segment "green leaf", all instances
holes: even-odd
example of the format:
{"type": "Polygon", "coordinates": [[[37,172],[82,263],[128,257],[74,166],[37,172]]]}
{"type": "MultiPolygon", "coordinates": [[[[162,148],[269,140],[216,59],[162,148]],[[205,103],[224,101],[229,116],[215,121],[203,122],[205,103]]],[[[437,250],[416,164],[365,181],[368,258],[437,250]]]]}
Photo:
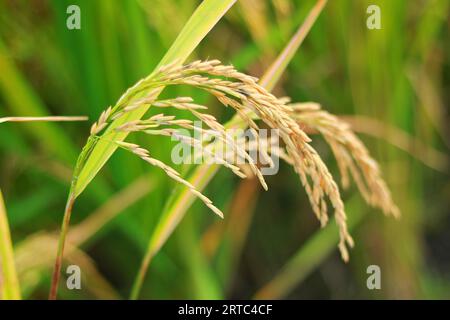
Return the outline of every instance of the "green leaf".
{"type": "Polygon", "coordinates": [[[21,299],[19,283],[16,270],[12,244],[6,211],[1,190],[0,191],[0,278],[4,279],[2,284],[1,297],[6,300],[19,300],[21,299]]]}
{"type": "MultiPolygon", "coordinates": [[[[235,2],[237,0],[204,0],[191,17],[169,50],[163,58],[157,67],[171,63],[182,64],[188,57],[201,41],[235,2]]],[[[77,176],[77,180],[73,192],[75,197],[80,195],[116,150],[118,146],[111,141],[123,141],[129,133],[117,132],[113,129],[126,122],[139,119],[147,112],[147,108],[142,108],[129,113],[114,121],[105,132],[104,135],[108,134],[108,139],[97,141],[90,152],[89,156],[77,176]]],[[[126,94],[131,95],[132,90],[126,94]]]]}

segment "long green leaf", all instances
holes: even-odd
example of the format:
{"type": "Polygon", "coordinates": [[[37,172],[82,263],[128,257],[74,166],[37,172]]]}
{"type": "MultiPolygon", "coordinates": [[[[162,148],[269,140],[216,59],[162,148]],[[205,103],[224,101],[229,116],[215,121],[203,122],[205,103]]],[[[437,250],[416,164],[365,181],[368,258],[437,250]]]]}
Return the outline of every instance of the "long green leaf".
{"type": "MultiPolygon", "coordinates": [[[[182,64],[188,57],[201,41],[235,2],[237,0],[205,0],[197,9],[186,24],[172,46],[163,58],[157,67],[173,63],[182,64]]],[[[139,119],[146,113],[147,108],[140,108],[114,121],[104,134],[108,134],[108,140],[99,140],[93,148],[88,159],[79,173],[78,178],[73,191],[76,198],[87,186],[97,174],[117,148],[118,145],[109,141],[122,141],[127,137],[128,133],[124,133],[112,132],[115,128],[126,122],[139,119]]],[[[132,93],[131,90],[128,94],[132,93]]]]}
{"type": "Polygon", "coordinates": [[[0,191],[0,278],[3,278],[2,285],[2,299],[9,300],[19,300],[21,299],[19,283],[16,271],[12,244],[8,222],[6,210],[1,189],[0,191]]]}

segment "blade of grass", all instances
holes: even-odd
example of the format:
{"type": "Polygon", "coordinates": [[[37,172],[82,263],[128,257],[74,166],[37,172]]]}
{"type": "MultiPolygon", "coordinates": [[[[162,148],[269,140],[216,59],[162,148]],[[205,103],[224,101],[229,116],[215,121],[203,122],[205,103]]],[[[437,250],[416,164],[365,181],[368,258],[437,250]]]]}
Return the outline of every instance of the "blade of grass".
{"type": "MultiPolygon", "coordinates": [[[[148,268],[152,259],[162,246],[179,223],[195,199],[185,187],[176,196],[174,201],[163,214],[150,239],[149,244],[131,291],[130,299],[137,299],[145,277],[148,268]]],[[[305,38],[310,29],[328,0],[318,0],[305,21],[284,49],[261,79],[260,84],[270,91],[272,90],[297,50],[305,38]]],[[[194,172],[188,181],[197,188],[197,190],[202,191],[216,173],[219,168],[217,165],[200,165],[194,172]]],[[[229,128],[243,125],[241,118],[236,114],[224,127],[229,128]]]]}
{"type": "MultiPolygon", "coordinates": [[[[122,141],[127,137],[128,133],[118,133],[113,129],[128,121],[140,119],[146,112],[146,108],[142,108],[129,113],[125,116],[114,121],[104,133],[110,135],[108,140],[89,139],[85,148],[79,158],[84,165],[80,168],[76,168],[74,174],[75,179],[70,190],[62,224],[59,244],[58,246],[49,299],[56,299],[57,289],[60,273],[65,240],[67,233],[72,210],[75,200],[93,179],[117,148],[118,145],[109,141],[122,141]],[[84,160],[88,153],[90,155],[84,160]]],[[[183,63],[201,41],[228,10],[234,4],[236,0],[206,0],[202,2],[186,24],[172,46],[161,61],[158,67],[164,65],[171,63],[183,63]]],[[[126,94],[132,94],[134,89],[132,89],[126,94]]]]}
{"type": "Polygon", "coordinates": [[[8,222],[6,210],[1,189],[0,192],[0,263],[2,274],[0,274],[3,277],[2,298],[6,300],[19,300],[21,299],[19,283],[16,270],[12,244],[8,222]]]}

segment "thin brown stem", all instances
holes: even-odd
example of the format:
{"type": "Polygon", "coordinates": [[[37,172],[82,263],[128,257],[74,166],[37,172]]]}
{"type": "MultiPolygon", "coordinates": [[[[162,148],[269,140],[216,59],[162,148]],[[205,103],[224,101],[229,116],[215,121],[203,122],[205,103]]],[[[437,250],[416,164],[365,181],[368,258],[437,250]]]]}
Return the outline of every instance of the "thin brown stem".
{"type": "Polygon", "coordinates": [[[83,121],[87,121],[89,117],[83,116],[49,116],[45,117],[8,117],[0,118],[0,123],[7,122],[66,122],[83,121]]]}
{"type": "Polygon", "coordinates": [[[71,192],[68,199],[65,210],[61,230],[61,235],[59,239],[56,259],[53,272],[50,292],[49,295],[49,300],[56,300],[58,287],[62,265],[62,262],[64,253],[65,241],[68,231],[69,224],[73,206],[75,201],[75,198],[71,192]]]}

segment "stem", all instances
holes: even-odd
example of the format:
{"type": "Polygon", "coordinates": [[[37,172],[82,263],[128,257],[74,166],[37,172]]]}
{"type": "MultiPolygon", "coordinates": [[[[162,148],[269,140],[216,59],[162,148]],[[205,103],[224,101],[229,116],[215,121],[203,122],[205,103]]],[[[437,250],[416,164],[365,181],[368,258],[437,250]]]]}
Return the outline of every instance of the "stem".
{"type": "Polygon", "coordinates": [[[7,122],[64,122],[83,121],[87,121],[89,117],[83,116],[49,116],[45,117],[8,117],[0,118],[0,123],[7,122]]]}
{"type": "Polygon", "coordinates": [[[49,295],[49,300],[56,300],[58,286],[62,265],[62,261],[64,252],[65,242],[67,237],[73,205],[77,196],[75,189],[75,186],[78,180],[79,174],[80,171],[85,162],[86,156],[87,158],[98,140],[98,136],[91,135],[88,139],[86,144],[80,154],[76,163],[68,197],[65,210],[61,229],[58,242],[58,246],[55,263],[53,271],[51,287],[49,295]]]}
{"type": "Polygon", "coordinates": [[[147,271],[151,261],[154,256],[154,251],[152,250],[147,250],[135,279],[131,292],[130,297],[131,300],[137,300],[146,276],[147,271]]]}
{"type": "Polygon", "coordinates": [[[68,228],[70,223],[70,219],[75,199],[72,191],[69,195],[64,214],[58,246],[57,252],[56,259],[53,272],[50,292],[49,296],[49,300],[56,300],[58,287],[62,265],[66,237],[68,232],[68,228]]]}

